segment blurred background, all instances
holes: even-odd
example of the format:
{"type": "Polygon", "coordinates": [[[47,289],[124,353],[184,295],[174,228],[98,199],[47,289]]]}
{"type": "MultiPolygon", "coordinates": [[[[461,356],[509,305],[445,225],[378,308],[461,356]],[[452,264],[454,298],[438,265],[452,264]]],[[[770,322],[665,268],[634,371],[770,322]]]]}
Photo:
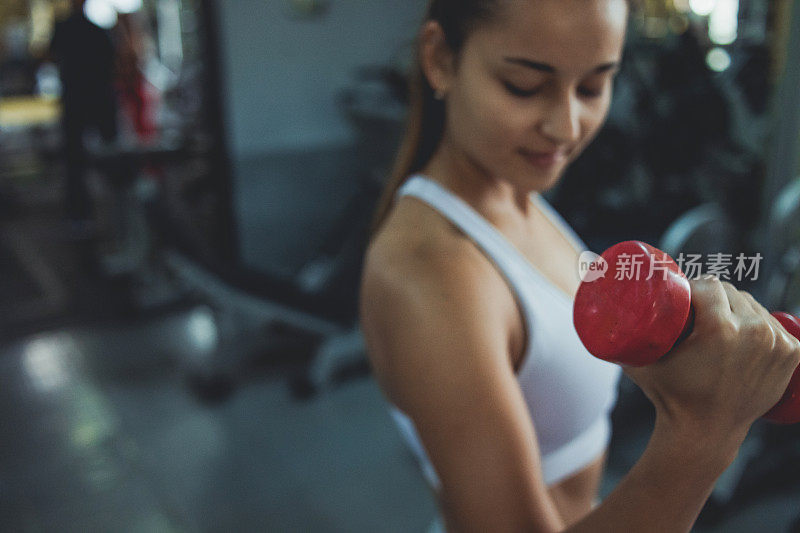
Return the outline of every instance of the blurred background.
{"type": "MultiPolygon", "coordinates": [[[[436,511],[432,495],[389,415],[387,404],[369,373],[356,314],[357,287],[370,218],[399,140],[408,101],[405,81],[425,0],[286,0],[2,0],[0,15],[0,529],[15,531],[425,531],[436,511]]],[[[619,240],[642,239],[678,254],[732,254],[731,280],[771,309],[800,310],[800,0],[647,0],[633,21],[609,119],[601,133],[547,198],[596,252],[619,240]],[[740,280],[732,273],[736,255],[761,256],[758,273],[740,280]]],[[[733,466],[721,477],[695,531],[800,531],[800,429],[756,424],[733,466]]],[[[644,450],[653,420],[648,401],[628,382],[622,382],[604,494],[611,491],[644,450]]]]}

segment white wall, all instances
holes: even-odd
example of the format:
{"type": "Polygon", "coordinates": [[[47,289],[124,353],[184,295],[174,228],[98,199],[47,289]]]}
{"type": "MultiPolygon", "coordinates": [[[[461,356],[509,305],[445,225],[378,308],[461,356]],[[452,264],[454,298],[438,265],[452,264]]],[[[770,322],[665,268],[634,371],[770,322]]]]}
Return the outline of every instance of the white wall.
{"type": "Polygon", "coordinates": [[[312,146],[345,143],[351,138],[351,131],[336,106],[335,97],[337,90],[349,84],[354,66],[375,63],[404,63],[409,56],[413,40],[427,2],[423,0],[331,0],[328,12],[319,18],[301,19],[291,15],[290,0],[221,0],[219,8],[228,135],[233,158],[312,146]]]}

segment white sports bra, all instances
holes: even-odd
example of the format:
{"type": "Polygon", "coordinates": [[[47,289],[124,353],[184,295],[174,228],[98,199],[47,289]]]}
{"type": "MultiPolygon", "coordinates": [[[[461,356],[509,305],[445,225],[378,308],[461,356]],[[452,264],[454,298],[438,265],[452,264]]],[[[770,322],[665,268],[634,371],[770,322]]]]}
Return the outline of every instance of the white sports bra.
{"type": "MultiPolygon", "coordinates": [[[[595,358],[588,353],[575,332],[572,320],[572,300],[531,264],[505,236],[463,200],[436,182],[420,174],[414,174],[397,191],[396,197],[414,196],[438,211],[468,236],[491,260],[506,280],[520,305],[527,333],[527,348],[516,376],[526,402],[537,435],[545,484],[552,485],[576,473],[598,458],[607,448],[611,434],[609,415],[615,404],[620,370],[618,366],[595,358]]],[[[440,489],[439,478],[422,445],[412,420],[395,406],[391,404],[391,413],[402,434],[417,458],[428,482],[436,491],[440,489]]],[[[557,212],[538,194],[532,194],[531,199],[579,252],[586,250],[586,246],[557,212]]]]}

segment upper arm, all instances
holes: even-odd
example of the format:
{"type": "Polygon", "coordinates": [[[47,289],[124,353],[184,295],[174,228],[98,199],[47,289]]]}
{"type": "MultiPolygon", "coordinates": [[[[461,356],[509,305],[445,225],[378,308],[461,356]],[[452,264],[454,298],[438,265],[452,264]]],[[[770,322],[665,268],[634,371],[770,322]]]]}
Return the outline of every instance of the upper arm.
{"type": "Polygon", "coordinates": [[[509,359],[508,322],[498,294],[498,286],[476,262],[432,259],[424,269],[410,269],[395,277],[367,274],[362,292],[362,321],[376,376],[390,399],[414,421],[417,431],[442,484],[442,502],[459,531],[553,531],[561,528],[560,520],[543,481],[538,448],[532,423],[509,359]]]}

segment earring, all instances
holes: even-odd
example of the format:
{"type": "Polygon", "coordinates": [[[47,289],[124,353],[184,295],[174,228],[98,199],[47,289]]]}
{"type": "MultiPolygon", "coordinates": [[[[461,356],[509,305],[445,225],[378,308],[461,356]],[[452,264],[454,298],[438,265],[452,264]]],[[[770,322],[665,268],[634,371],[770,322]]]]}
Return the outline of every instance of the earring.
{"type": "Polygon", "coordinates": [[[444,92],[440,90],[436,90],[434,94],[435,99],[438,100],[443,100],[445,96],[444,92]]]}

